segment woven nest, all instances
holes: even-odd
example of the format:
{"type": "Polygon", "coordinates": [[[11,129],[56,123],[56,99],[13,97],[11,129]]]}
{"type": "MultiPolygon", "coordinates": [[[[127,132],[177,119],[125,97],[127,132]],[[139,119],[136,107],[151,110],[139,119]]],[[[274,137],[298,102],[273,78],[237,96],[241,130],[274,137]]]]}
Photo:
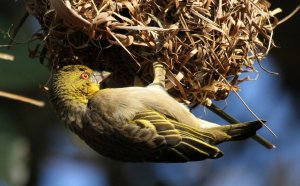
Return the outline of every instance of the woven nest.
{"type": "Polygon", "coordinates": [[[138,76],[146,84],[151,82],[153,78],[152,63],[156,61],[164,63],[167,69],[167,87],[172,96],[188,103],[198,103],[207,98],[218,100],[226,98],[230,92],[239,90],[238,84],[244,80],[240,78],[240,74],[254,71],[254,62],[264,58],[269,50],[274,45],[272,40],[273,30],[278,20],[273,16],[279,11],[269,11],[270,3],[265,0],[184,0],[61,0],[32,0],[27,3],[27,10],[38,19],[42,27],[42,38],[45,44],[40,56],[49,60],[49,65],[56,68],[68,64],[85,64],[114,72],[116,79],[126,85],[132,85],[134,76],[138,76]]]}

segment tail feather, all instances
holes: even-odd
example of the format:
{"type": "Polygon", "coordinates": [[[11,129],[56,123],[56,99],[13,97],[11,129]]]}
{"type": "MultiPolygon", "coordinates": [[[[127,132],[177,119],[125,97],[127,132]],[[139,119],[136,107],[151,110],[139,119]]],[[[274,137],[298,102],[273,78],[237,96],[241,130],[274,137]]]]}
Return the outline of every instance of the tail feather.
{"type": "Polygon", "coordinates": [[[230,140],[231,141],[237,141],[246,139],[255,135],[257,130],[261,128],[265,122],[266,121],[260,121],[259,120],[250,122],[235,124],[222,126],[214,128],[215,129],[220,130],[225,133],[223,136],[223,140],[221,136],[221,138],[217,139],[216,144],[221,143],[221,142],[230,140]]]}

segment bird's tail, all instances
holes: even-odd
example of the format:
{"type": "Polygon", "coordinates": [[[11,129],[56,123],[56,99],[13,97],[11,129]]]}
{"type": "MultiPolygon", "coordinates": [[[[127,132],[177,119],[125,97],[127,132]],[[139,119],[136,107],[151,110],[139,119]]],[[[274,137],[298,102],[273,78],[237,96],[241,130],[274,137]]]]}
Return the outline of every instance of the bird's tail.
{"type": "Polygon", "coordinates": [[[219,126],[217,127],[211,128],[213,134],[215,134],[215,138],[212,143],[214,144],[218,144],[223,142],[226,141],[236,141],[243,140],[247,138],[251,137],[255,135],[257,130],[261,128],[265,122],[266,121],[257,121],[259,120],[255,121],[243,123],[219,126]]]}
{"type": "MultiPolygon", "coordinates": [[[[223,155],[222,151],[215,146],[220,143],[227,141],[231,141],[242,140],[255,135],[257,130],[263,126],[263,122],[257,121],[228,125],[222,125],[224,126],[217,125],[214,127],[208,128],[196,129],[188,125],[174,121],[170,120],[170,121],[181,135],[180,143],[174,146],[170,149],[166,148],[164,153],[168,155],[166,157],[168,161],[176,162],[187,161],[195,161],[202,160],[208,158],[218,158],[223,155]]],[[[167,144],[170,140],[175,138],[165,138],[167,140],[167,144]]]]}

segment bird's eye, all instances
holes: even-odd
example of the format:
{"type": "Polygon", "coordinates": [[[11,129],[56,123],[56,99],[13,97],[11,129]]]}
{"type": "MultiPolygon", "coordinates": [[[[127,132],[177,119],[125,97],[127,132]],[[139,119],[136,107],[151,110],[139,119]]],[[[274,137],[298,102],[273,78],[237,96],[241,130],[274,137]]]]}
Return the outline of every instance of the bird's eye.
{"type": "Polygon", "coordinates": [[[80,78],[85,80],[88,79],[90,74],[85,72],[86,73],[82,73],[80,77],[80,78]]]}

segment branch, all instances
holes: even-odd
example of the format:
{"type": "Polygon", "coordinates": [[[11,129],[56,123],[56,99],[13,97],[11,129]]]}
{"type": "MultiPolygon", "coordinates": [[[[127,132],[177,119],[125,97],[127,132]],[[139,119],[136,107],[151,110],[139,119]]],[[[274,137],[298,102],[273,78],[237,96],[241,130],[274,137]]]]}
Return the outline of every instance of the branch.
{"type": "Polygon", "coordinates": [[[11,99],[16,100],[27,103],[40,107],[42,107],[46,104],[42,101],[41,101],[33,99],[18,95],[2,91],[0,91],[0,97],[3,97],[11,99]]]}

